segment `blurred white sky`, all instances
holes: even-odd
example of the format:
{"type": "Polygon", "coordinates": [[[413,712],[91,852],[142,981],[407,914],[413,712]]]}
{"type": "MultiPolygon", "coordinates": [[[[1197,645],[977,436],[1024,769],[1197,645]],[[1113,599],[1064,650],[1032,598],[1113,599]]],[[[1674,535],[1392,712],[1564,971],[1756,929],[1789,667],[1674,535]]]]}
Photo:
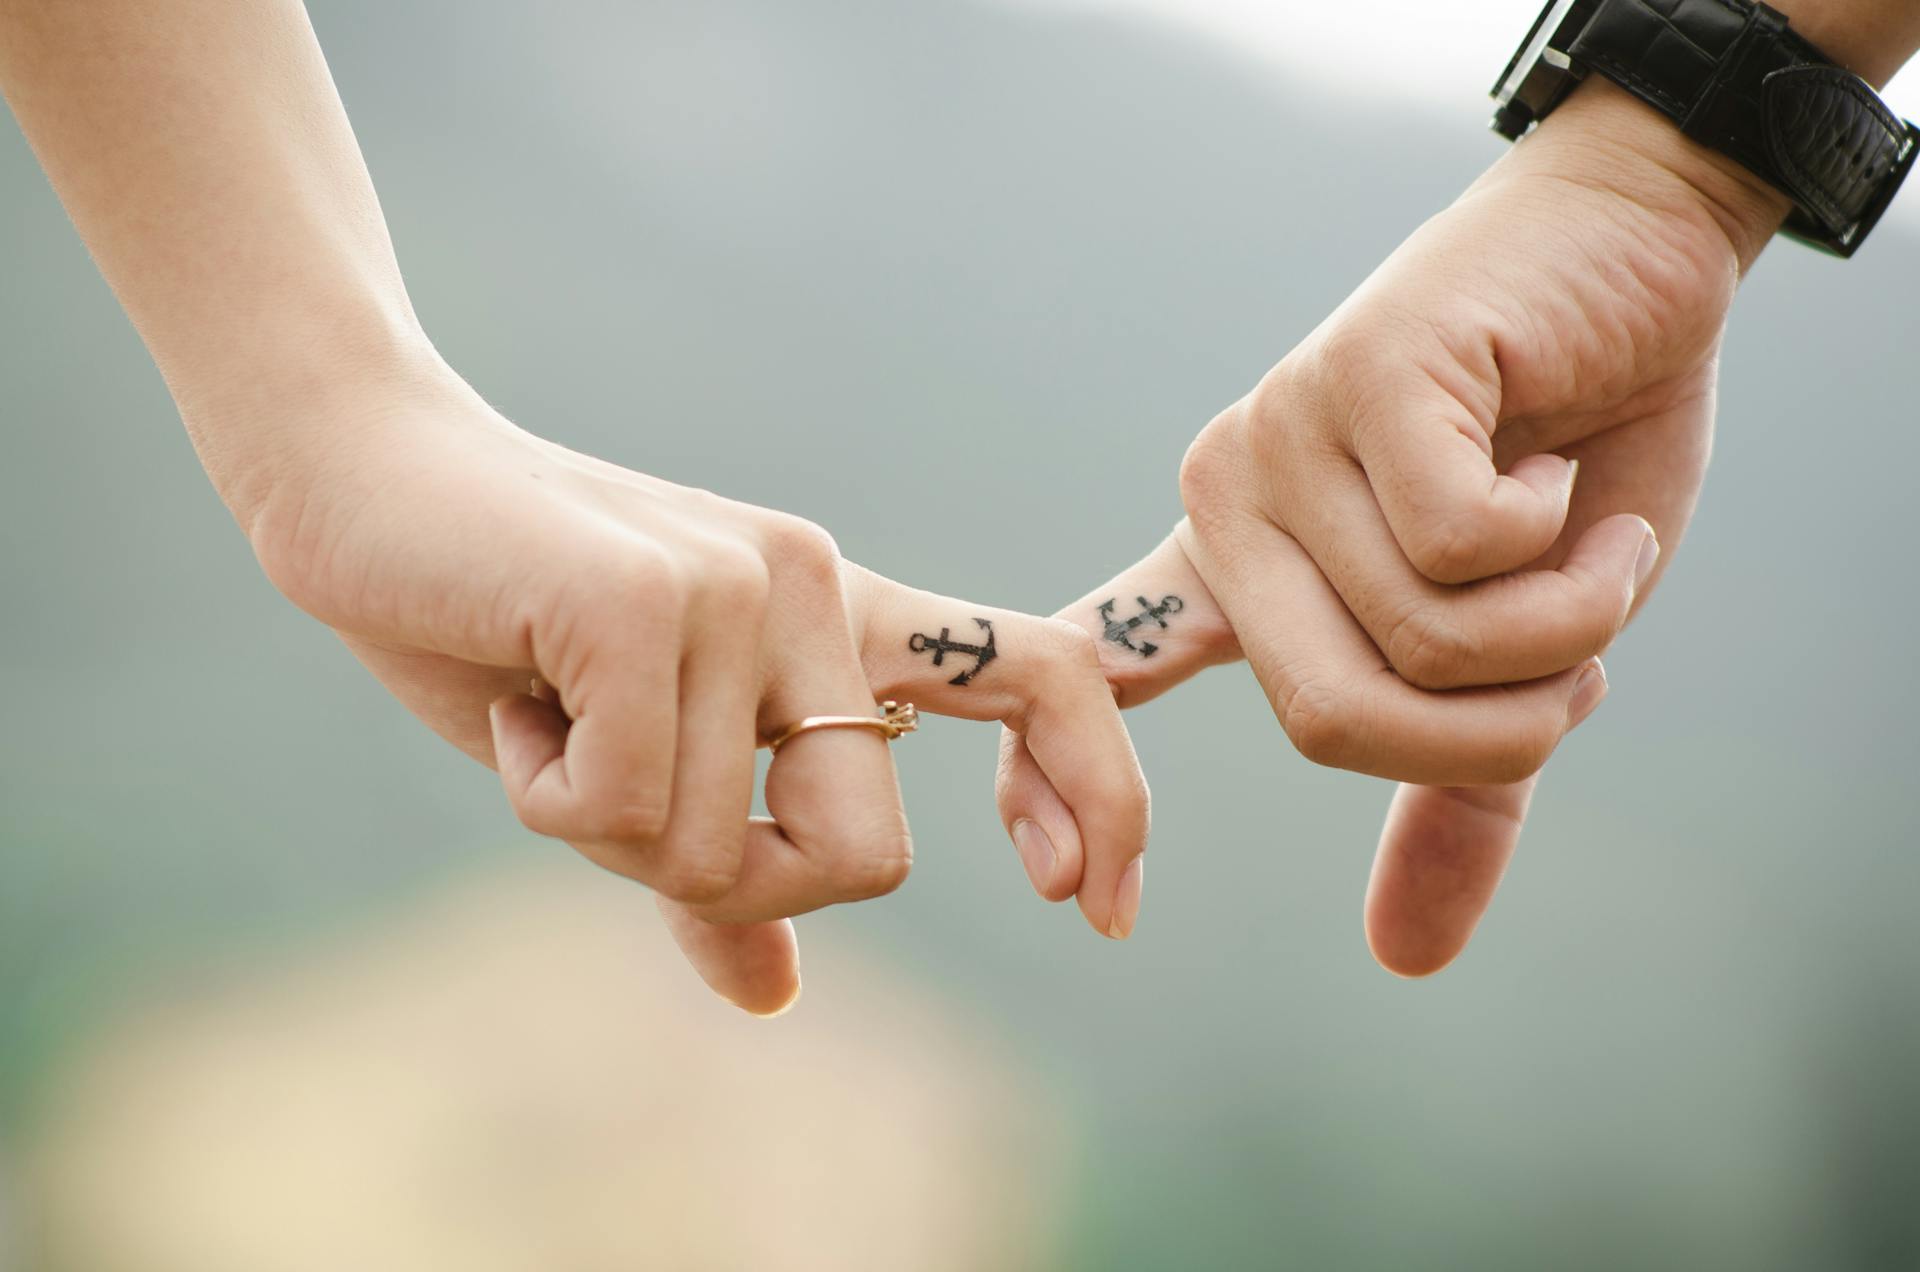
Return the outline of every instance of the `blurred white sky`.
{"type": "MultiPolygon", "coordinates": [[[[1015,4],[1129,16],[1183,26],[1250,59],[1269,63],[1289,81],[1310,83],[1328,91],[1403,97],[1426,113],[1482,124],[1490,112],[1488,90],[1541,7],[1540,0],[1014,0],[1015,4]]],[[[1920,119],[1920,69],[1911,64],[1888,88],[1886,95],[1903,117],[1920,119]]],[[[1894,209],[1909,224],[1920,224],[1920,176],[1897,198],[1894,209]]]]}
{"type": "MultiPolygon", "coordinates": [[[[1475,114],[1487,113],[1485,94],[1540,8],[1540,0],[1017,0],[1021,4],[1142,15],[1183,25],[1239,48],[1244,54],[1271,62],[1290,75],[1371,94],[1394,91],[1435,104],[1464,104],[1475,114]]],[[[1920,115],[1920,74],[1911,66],[1890,86],[1887,96],[1905,117],[1920,115]]]]}

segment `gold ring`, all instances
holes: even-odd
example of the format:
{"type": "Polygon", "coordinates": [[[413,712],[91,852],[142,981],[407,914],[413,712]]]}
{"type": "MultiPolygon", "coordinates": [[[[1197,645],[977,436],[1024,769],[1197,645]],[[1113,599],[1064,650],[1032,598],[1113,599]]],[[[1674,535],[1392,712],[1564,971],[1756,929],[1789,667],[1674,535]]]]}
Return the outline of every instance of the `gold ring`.
{"type": "Polygon", "coordinates": [[[917,710],[911,702],[903,704],[890,700],[879,704],[880,714],[875,716],[813,716],[804,718],[783,730],[768,742],[769,749],[777,754],[780,747],[799,734],[813,730],[829,728],[864,728],[881,733],[888,742],[917,729],[917,710]]]}

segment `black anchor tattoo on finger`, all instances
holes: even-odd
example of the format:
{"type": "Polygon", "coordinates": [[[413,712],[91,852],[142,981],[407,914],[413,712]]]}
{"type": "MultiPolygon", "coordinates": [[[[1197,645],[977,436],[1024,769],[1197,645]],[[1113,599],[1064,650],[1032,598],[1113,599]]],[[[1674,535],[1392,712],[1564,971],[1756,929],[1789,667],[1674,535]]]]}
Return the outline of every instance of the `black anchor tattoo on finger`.
{"type": "Polygon", "coordinates": [[[976,617],[973,621],[986,632],[985,644],[971,644],[954,641],[950,637],[950,629],[943,626],[937,638],[916,631],[909,637],[908,648],[915,653],[932,652],[932,666],[940,667],[948,653],[975,658],[973,667],[954,675],[948,683],[957,686],[965,686],[984,669],[987,664],[997,657],[992,621],[976,617]]]}
{"type": "Polygon", "coordinates": [[[1182,598],[1168,594],[1156,605],[1143,596],[1135,597],[1142,612],[1121,622],[1112,616],[1118,598],[1110,599],[1099,606],[1098,613],[1104,624],[1104,639],[1136,651],[1143,657],[1151,656],[1159,649],[1158,645],[1143,639],[1137,646],[1131,638],[1132,632],[1146,622],[1156,622],[1163,631],[1169,627],[1166,615],[1179,612],[1185,607],[1182,598]]]}

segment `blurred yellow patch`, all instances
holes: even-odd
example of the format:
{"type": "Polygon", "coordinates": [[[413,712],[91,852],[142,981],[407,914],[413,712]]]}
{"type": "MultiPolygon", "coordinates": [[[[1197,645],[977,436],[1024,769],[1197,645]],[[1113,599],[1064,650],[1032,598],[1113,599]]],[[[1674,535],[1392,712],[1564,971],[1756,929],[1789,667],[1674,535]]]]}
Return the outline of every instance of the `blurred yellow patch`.
{"type": "Polygon", "coordinates": [[[995,1269],[1042,1265],[1062,1175],[1058,1128],[1038,1096],[980,1042],[980,1029],[917,987],[810,941],[807,994],[791,1016],[757,1022],[710,998],[672,948],[642,893],[592,871],[568,867],[471,886],[286,968],[248,972],[241,982],[110,1030],[70,1076],[28,1167],[29,1205],[48,1272],[341,1272],[345,1269],[586,1272],[602,1269],[995,1269]]]}

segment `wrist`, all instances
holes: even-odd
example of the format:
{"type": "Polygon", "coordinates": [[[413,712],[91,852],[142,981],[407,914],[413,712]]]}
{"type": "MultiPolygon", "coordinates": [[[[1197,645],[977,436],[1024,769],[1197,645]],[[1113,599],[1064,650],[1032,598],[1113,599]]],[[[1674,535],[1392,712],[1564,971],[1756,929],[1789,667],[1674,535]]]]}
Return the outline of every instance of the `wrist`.
{"type": "Polygon", "coordinates": [[[1776,231],[1792,205],[1786,196],[1735,160],[1695,143],[1656,111],[1605,79],[1591,76],[1515,150],[1515,164],[1620,195],[1660,215],[1710,221],[1724,235],[1739,272],[1744,273],[1776,231]]]}
{"type": "Polygon", "coordinates": [[[249,535],[266,507],[300,501],[325,472],[374,446],[392,446],[424,420],[449,421],[490,413],[475,393],[446,365],[421,330],[342,322],[310,340],[210,367],[186,384],[168,379],[188,434],[219,496],[249,535]]]}

